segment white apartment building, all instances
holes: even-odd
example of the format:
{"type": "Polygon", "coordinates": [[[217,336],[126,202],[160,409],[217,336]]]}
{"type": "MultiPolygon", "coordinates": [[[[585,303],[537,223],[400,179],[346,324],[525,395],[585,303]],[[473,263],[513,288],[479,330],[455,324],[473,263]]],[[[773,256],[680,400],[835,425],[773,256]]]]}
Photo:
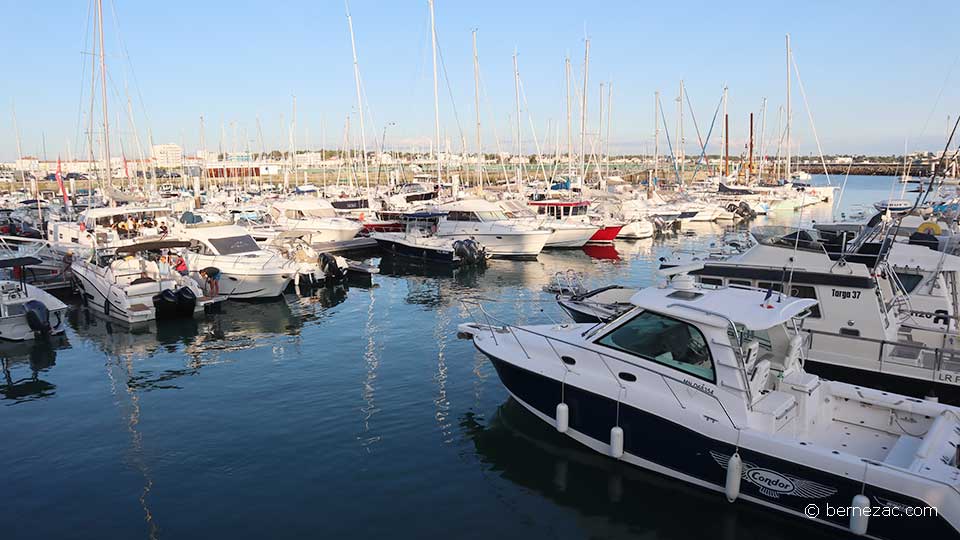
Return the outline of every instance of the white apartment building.
{"type": "Polygon", "coordinates": [[[152,157],[156,167],[175,168],[182,166],[183,156],[183,152],[181,147],[176,144],[161,144],[152,146],[152,157]]]}

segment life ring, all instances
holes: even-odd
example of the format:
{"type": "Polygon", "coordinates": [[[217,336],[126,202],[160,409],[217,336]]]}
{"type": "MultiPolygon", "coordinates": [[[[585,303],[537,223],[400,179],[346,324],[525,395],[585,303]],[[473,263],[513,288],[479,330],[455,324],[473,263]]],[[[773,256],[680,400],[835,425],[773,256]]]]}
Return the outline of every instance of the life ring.
{"type": "Polygon", "coordinates": [[[939,236],[942,232],[942,228],[935,222],[927,221],[922,223],[917,227],[916,232],[923,234],[931,234],[935,236],[939,236]]]}

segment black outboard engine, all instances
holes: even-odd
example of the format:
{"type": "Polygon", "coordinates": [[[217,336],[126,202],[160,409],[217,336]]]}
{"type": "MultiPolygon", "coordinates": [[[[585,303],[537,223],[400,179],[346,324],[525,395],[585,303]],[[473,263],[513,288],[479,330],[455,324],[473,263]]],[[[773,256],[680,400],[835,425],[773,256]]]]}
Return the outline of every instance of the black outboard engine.
{"type": "Polygon", "coordinates": [[[458,240],[453,243],[453,248],[454,252],[461,260],[463,264],[475,265],[485,261],[485,250],[477,241],[470,239],[458,240]]]}
{"type": "Polygon", "coordinates": [[[197,299],[196,295],[193,290],[186,286],[185,286],[176,291],[176,309],[177,315],[184,317],[192,317],[196,307],[197,299]]]}
{"type": "Polygon", "coordinates": [[[25,312],[25,316],[29,327],[36,335],[48,335],[51,330],[50,319],[50,314],[48,309],[45,304],[37,300],[29,300],[23,304],[25,312]]]}
{"type": "Polygon", "coordinates": [[[171,318],[177,316],[177,295],[172,289],[166,289],[153,297],[153,302],[157,318],[171,318]]]}
{"type": "Polygon", "coordinates": [[[337,281],[342,280],[345,276],[343,269],[341,269],[336,259],[336,257],[328,253],[321,253],[318,258],[318,264],[320,269],[324,272],[326,281],[331,281],[332,280],[337,281]]]}

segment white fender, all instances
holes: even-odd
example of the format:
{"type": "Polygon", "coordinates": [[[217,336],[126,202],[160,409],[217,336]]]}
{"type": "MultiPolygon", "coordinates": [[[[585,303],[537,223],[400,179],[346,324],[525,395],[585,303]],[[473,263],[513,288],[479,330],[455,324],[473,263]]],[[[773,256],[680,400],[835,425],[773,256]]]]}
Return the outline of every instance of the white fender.
{"type": "Polygon", "coordinates": [[[611,429],[610,440],[610,456],[616,458],[621,458],[624,453],[624,433],[621,427],[614,427],[611,429]]]}
{"type": "Polygon", "coordinates": [[[871,507],[869,499],[865,495],[859,494],[853,497],[851,505],[851,512],[849,526],[852,533],[861,536],[867,533],[869,518],[869,512],[871,507]]]}
{"type": "Polygon", "coordinates": [[[728,502],[733,502],[739,497],[742,474],[742,460],[738,452],[735,452],[730,458],[728,462],[727,467],[725,486],[725,494],[728,502]]]}
{"type": "Polygon", "coordinates": [[[569,413],[568,406],[564,403],[557,404],[556,413],[556,428],[558,432],[565,433],[569,426],[569,413]]]}

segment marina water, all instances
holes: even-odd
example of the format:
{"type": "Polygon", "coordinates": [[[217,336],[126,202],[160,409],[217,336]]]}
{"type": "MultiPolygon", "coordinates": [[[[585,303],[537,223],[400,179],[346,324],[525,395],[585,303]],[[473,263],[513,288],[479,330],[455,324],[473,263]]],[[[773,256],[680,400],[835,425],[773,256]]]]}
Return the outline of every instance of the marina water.
{"type": "MultiPolygon", "coordinates": [[[[7,538],[291,538],[295,537],[606,538],[829,538],[831,533],[745,504],[730,505],[722,497],[606,458],[553,431],[510,399],[489,362],[456,335],[456,325],[471,315],[458,300],[469,297],[487,298],[491,312],[517,323],[563,319],[551,293],[543,291],[557,272],[581,272],[588,288],[613,283],[641,286],[652,284],[658,258],[673,250],[710,245],[725,228],[716,224],[685,224],[680,234],[652,240],[616,243],[614,248],[543,252],[536,261],[491,261],[485,270],[455,270],[388,264],[370,282],[285,296],[272,302],[228,302],[221,311],[197,320],[165,322],[137,333],[109,323],[78,306],[72,309],[65,339],[4,348],[0,422],[6,435],[0,452],[4,495],[0,511],[7,538]]],[[[841,203],[844,208],[891,197],[892,178],[851,176],[841,203]]],[[[821,205],[796,213],[773,215],[754,222],[788,225],[831,218],[831,206],[821,205]]]]}

